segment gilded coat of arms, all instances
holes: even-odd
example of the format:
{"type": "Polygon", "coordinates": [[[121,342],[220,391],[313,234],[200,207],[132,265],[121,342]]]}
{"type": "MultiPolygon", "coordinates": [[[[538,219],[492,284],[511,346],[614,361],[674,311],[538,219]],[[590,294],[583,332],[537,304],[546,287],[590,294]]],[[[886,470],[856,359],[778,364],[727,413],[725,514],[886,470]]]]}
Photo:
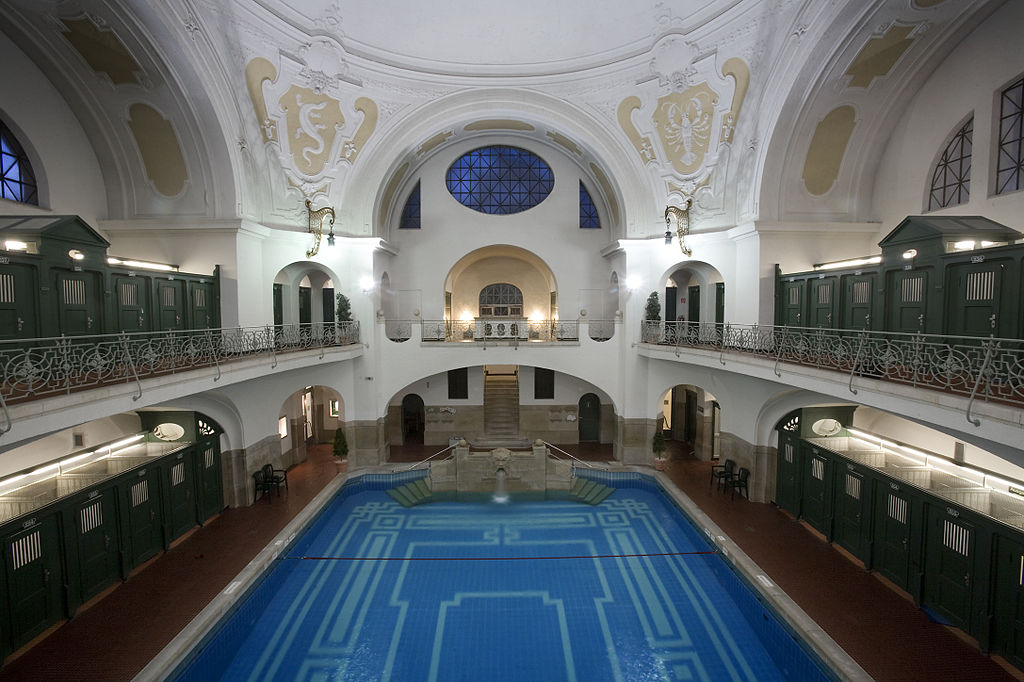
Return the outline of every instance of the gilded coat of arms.
{"type": "Polygon", "coordinates": [[[335,141],[344,124],[344,118],[338,101],[322,93],[317,93],[309,88],[292,85],[279,101],[286,116],[287,140],[281,139],[282,145],[291,156],[296,170],[308,177],[316,177],[324,170],[333,153],[335,141]]]}
{"type": "Polygon", "coordinates": [[[673,92],[659,98],[653,117],[663,149],[674,170],[681,175],[689,175],[699,170],[709,147],[718,96],[705,81],[680,92],[673,92]]]}

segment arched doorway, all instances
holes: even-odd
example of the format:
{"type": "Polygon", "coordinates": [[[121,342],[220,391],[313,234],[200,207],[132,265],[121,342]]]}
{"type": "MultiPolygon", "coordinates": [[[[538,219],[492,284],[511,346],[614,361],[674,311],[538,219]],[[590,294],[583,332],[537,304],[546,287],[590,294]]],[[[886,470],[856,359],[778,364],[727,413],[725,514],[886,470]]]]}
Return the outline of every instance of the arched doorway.
{"type": "Polygon", "coordinates": [[[425,415],[424,402],[418,394],[408,394],[402,399],[401,412],[402,434],[404,444],[423,444],[425,424],[425,415]]]}
{"type": "Polygon", "coordinates": [[[593,393],[588,393],[581,396],[578,405],[578,436],[580,442],[599,442],[601,430],[601,405],[599,397],[593,393]]]}

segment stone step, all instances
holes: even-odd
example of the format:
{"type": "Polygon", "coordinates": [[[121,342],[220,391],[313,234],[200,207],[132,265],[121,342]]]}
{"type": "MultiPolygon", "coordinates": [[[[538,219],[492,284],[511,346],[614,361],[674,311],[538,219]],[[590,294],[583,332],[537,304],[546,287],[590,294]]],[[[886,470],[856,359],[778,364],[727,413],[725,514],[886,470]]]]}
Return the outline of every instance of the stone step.
{"type": "Polygon", "coordinates": [[[417,479],[417,480],[386,490],[388,495],[404,507],[412,507],[432,500],[432,492],[429,486],[424,479],[417,479]]]}
{"type": "Polygon", "coordinates": [[[591,505],[597,505],[614,492],[614,488],[597,482],[585,479],[577,478],[569,492],[570,499],[591,505]]]}

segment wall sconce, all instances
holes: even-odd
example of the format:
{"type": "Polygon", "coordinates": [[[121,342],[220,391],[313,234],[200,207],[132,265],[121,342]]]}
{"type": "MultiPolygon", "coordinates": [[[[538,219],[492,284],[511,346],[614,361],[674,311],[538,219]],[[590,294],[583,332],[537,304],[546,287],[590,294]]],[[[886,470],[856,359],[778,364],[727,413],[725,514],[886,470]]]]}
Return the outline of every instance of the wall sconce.
{"type": "Polygon", "coordinates": [[[324,217],[329,216],[329,225],[328,246],[334,246],[333,225],[335,221],[335,212],[333,208],[329,206],[318,209],[314,211],[311,207],[310,199],[306,199],[305,204],[308,214],[308,231],[314,235],[314,240],[312,248],[306,252],[307,258],[311,258],[318,253],[322,236],[324,217]]]}
{"type": "Polygon", "coordinates": [[[692,251],[685,243],[685,237],[689,232],[690,227],[689,210],[692,204],[691,198],[687,197],[684,201],[683,207],[679,207],[670,205],[665,208],[665,218],[666,224],[665,243],[670,245],[672,238],[672,223],[675,222],[675,231],[678,237],[680,249],[684,255],[688,257],[692,255],[692,251]]]}

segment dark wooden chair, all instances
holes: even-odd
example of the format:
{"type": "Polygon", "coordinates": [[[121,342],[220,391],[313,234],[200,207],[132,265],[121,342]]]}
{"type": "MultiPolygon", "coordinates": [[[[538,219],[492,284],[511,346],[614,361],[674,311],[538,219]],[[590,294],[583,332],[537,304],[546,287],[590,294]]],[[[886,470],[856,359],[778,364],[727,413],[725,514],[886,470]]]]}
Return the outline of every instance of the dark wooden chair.
{"type": "Polygon", "coordinates": [[[731,489],[731,499],[734,499],[735,493],[738,489],[742,491],[744,496],[749,500],[748,482],[750,471],[746,468],[742,466],[734,476],[724,481],[725,487],[731,489]]]}
{"type": "Polygon", "coordinates": [[[735,475],[735,470],[736,466],[734,460],[730,459],[726,459],[723,464],[716,464],[712,466],[709,488],[717,482],[719,488],[723,486],[723,482],[731,478],[735,475]]]}
{"type": "Polygon", "coordinates": [[[271,500],[270,493],[279,487],[273,481],[267,479],[263,469],[259,469],[253,473],[254,485],[254,504],[259,497],[261,493],[265,493],[269,504],[271,500]]]}
{"type": "Polygon", "coordinates": [[[276,487],[278,494],[280,493],[280,486],[283,484],[286,490],[288,488],[287,475],[287,471],[284,469],[275,469],[270,463],[263,465],[262,470],[264,477],[276,487]]]}

